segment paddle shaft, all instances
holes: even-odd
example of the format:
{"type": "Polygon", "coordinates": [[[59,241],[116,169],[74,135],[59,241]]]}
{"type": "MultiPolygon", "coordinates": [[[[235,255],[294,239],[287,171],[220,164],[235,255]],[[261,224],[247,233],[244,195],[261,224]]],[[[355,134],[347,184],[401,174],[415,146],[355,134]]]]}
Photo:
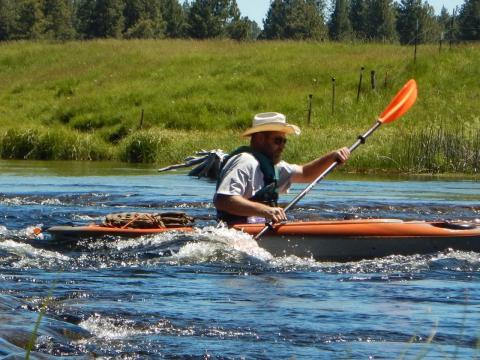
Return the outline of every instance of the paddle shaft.
{"type": "MultiPolygon", "coordinates": [[[[314,186],[324,178],[339,165],[339,161],[335,161],[314,180],[300,193],[284,208],[285,213],[287,211],[298,203],[314,186]]],[[[382,121],[377,121],[369,130],[362,135],[360,135],[355,143],[349,147],[349,151],[352,152],[362,144],[365,143],[366,139],[376,130],[382,125],[382,121]]],[[[273,222],[269,222],[257,235],[255,235],[254,239],[257,240],[273,226],[273,222]]]]}

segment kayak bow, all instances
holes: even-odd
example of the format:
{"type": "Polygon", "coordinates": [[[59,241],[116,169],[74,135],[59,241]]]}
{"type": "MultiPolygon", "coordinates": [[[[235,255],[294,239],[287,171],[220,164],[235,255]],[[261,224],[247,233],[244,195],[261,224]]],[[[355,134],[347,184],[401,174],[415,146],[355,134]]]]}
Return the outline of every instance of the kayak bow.
{"type": "MultiPolygon", "coordinates": [[[[294,255],[301,257],[312,257],[318,260],[326,260],[345,261],[381,257],[392,255],[407,255],[432,253],[449,249],[480,252],[480,228],[474,224],[459,222],[454,223],[442,222],[407,221],[393,219],[364,219],[362,220],[346,220],[303,222],[295,222],[277,225],[260,240],[259,244],[275,256],[294,255]]],[[[253,236],[263,229],[263,224],[235,225],[235,228],[248,233],[253,236]]]]}

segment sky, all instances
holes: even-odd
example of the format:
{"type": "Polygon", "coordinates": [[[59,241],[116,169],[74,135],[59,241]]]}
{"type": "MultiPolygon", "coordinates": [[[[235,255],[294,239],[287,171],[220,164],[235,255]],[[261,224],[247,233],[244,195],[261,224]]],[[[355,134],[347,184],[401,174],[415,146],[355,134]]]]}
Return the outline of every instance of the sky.
{"type": "MultiPolygon", "coordinates": [[[[270,4],[270,0],[236,0],[242,16],[248,16],[252,20],[256,21],[259,26],[263,28],[263,20],[266,16],[270,4]]],[[[440,13],[442,6],[445,6],[447,10],[451,13],[455,7],[460,5],[464,3],[464,0],[427,0],[429,4],[433,6],[437,14],[440,13]]]]}

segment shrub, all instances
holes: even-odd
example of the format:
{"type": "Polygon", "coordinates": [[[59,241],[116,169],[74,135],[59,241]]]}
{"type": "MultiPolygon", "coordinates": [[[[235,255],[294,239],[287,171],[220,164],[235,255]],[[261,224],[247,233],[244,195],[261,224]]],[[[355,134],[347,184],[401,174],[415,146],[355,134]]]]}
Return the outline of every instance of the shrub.
{"type": "Polygon", "coordinates": [[[171,143],[171,139],[161,133],[162,132],[146,131],[140,131],[131,135],[124,140],[123,147],[123,151],[120,156],[122,161],[137,163],[153,163],[157,161],[159,151],[164,147],[168,147],[171,143]]]}

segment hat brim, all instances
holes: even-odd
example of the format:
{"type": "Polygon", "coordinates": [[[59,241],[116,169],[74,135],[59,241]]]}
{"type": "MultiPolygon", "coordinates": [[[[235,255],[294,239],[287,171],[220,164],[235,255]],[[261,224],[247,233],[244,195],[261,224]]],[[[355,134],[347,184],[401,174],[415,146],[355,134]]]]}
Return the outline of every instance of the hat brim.
{"type": "Polygon", "coordinates": [[[259,132],[282,132],[286,134],[291,134],[300,135],[301,131],[299,127],[295,125],[289,124],[266,124],[257,126],[248,129],[242,133],[243,138],[259,132]]]}

